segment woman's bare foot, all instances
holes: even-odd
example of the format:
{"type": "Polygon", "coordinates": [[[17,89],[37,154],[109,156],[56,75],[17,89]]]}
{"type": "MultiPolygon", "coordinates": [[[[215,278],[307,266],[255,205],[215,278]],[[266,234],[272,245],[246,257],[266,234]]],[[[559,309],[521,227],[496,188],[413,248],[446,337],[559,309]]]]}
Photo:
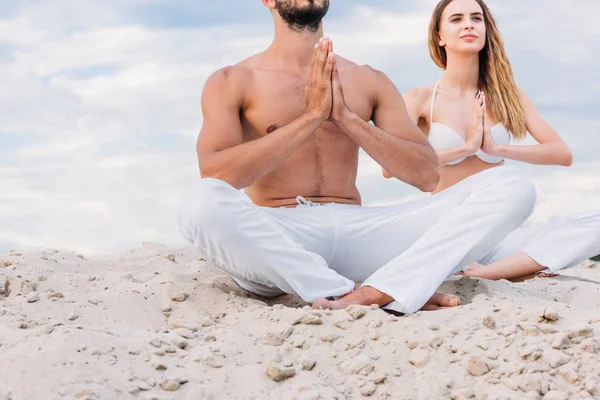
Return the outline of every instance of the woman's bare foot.
{"type": "Polygon", "coordinates": [[[486,277],[485,270],[486,266],[480,264],[475,262],[474,262],[470,264],[469,264],[466,271],[459,273],[461,275],[477,278],[490,279],[486,277]]]}
{"type": "MultiPolygon", "coordinates": [[[[547,278],[555,276],[551,273],[539,272],[527,273],[524,275],[519,275],[520,269],[516,270],[509,269],[508,267],[501,268],[501,265],[495,266],[496,265],[485,266],[478,263],[471,263],[468,267],[464,275],[476,278],[495,280],[506,279],[516,283],[521,282],[538,277],[539,278],[547,278]]],[[[537,265],[532,266],[534,270],[544,268],[537,265]]]]}
{"type": "Polygon", "coordinates": [[[550,278],[555,276],[555,274],[553,273],[547,273],[541,272],[537,274],[538,279],[539,278],[550,278]]]}
{"type": "MultiPolygon", "coordinates": [[[[332,301],[324,299],[319,299],[313,303],[313,309],[328,309],[333,310],[344,309],[353,304],[364,305],[369,305],[376,304],[381,307],[393,301],[393,298],[371,287],[363,287],[344,296],[338,300],[332,301]]],[[[459,306],[461,300],[456,296],[445,294],[435,293],[423,307],[422,310],[427,311],[436,310],[459,306]]]]}
{"type": "Polygon", "coordinates": [[[473,263],[469,265],[465,274],[467,276],[491,280],[499,280],[504,279],[516,282],[520,282],[537,277],[550,277],[553,275],[542,272],[546,270],[548,266],[543,266],[537,262],[526,253],[521,251],[485,266],[478,263],[473,263]]]}
{"type": "Polygon", "coordinates": [[[526,281],[531,279],[538,278],[549,278],[554,277],[554,274],[550,273],[538,272],[540,273],[536,273],[524,276],[509,279],[511,282],[518,283],[526,281]]]}

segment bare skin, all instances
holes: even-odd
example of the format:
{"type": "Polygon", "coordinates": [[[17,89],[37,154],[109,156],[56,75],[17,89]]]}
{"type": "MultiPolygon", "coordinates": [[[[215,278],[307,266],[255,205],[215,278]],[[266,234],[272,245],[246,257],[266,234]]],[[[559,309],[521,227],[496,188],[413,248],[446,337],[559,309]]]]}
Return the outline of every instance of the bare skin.
{"type": "MultiPolygon", "coordinates": [[[[426,139],[408,116],[403,98],[386,75],[367,66],[360,66],[335,54],[332,41],[322,37],[322,25],[316,32],[291,30],[276,11],[276,0],[263,0],[263,4],[271,9],[275,24],[275,38],[268,49],[235,65],[218,70],[207,81],[202,97],[203,123],[197,142],[197,150],[201,175],[222,180],[239,189],[243,188],[256,205],[270,207],[294,207],[298,194],[315,203],[361,204],[361,197],[356,185],[359,148],[363,149],[395,177],[424,191],[433,191],[439,179],[437,156],[426,139]]],[[[297,0],[296,6],[309,6],[310,0],[297,0]]],[[[384,293],[378,292],[378,303],[387,298],[384,293]]]]}
{"type": "Polygon", "coordinates": [[[515,282],[520,282],[537,277],[542,278],[555,276],[553,274],[538,272],[546,268],[537,263],[526,254],[521,251],[515,254],[498,261],[487,266],[476,263],[472,263],[468,266],[467,270],[463,275],[485,279],[494,280],[506,279],[515,282]]]}
{"type": "MultiPolygon", "coordinates": [[[[344,309],[351,305],[369,305],[376,304],[383,307],[394,299],[386,295],[382,297],[379,291],[373,288],[367,286],[354,291],[338,300],[334,301],[323,299],[317,300],[313,305],[313,309],[329,309],[333,310],[340,309],[344,309]]],[[[460,305],[460,300],[457,296],[439,293],[435,293],[421,309],[423,311],[432,311],[455,307],[460,305]]]]}
{"type": "MultiPolygon", "coordinates": [[[[424,191],[434,190],[438,179],[437,158],[432,148],[408,116],[404,102],[391,81],[381,72],[366,66],[360,66],[336,55],[335,59],[343,92],[338,102],[332,103],[330,82],[327,100],[323,96],[326,91],[304,90],[330,81],[331,74],[318,82],[316,77],[311,78],[311,63],[315,47],[322,35],[322,28],[317,32],[297,32],[289,29],[277,14],[273,12],[276,29],[275,39],[268,49],[237,64],[217,71],[208,80],[202,97],[204,120],[197,144],[200,170],[203,177],[211,177],[223,180],[238,188],[243,188],[255,204],[268,207],[295,206],[298,194],[315,203],[330,203],[361,204],[361,198],[356,186],[359,146],[400,179],[424,191]],[[368,124],[371,119],[376,127],[368,124]]],[[[322,69],[330,49],[325,45],[314,56],[322,69]]],[[[274,6],[275,1],[264,1],[269,6],[274,6]]]]}
{"type": "MultiPolygon", "coordinates": [[[[479,172],[502,165],[505,161],[495,164],[489,164],[473,155],[480,149],[488,154],[534,164],[570,166],[572,162],[571,151],[555,130],[540,115],[527,95],[521,91],[521,101],[524,108],[527,130],[538,143],[534,145],[500,145],[495,143],[490,130],[497,122],[486,107],[485,94],[478,91],[479,71],[479,53],[485,44],[486,27],[481,8],[475,0],[453,0],[444,11],[440,23],[440,45],[446,48],[448,66],[437,90],[433,117],[434,121],[430,121],[430,107],[435,82],[426,87],[411,89],[404,94],[409,115],[427,136],[432,123],[442,123],[450,127],[465,139],[465,145],[437,151],[440,168],[440,180],[433,193],[438,193],[479,172]],[[464,157],[464,161],[454,165],[444,165],[464,157]]],[[[521,251],[509,257],[487,266],[474,263],[468,267],[466,275],[480,278],[522,280],[537,276],[543,277],[552,275],[538,273],[546,269],[521,251]]],[[[385,177],[392,177],[384,168],[383,173],[385,177]]]]}

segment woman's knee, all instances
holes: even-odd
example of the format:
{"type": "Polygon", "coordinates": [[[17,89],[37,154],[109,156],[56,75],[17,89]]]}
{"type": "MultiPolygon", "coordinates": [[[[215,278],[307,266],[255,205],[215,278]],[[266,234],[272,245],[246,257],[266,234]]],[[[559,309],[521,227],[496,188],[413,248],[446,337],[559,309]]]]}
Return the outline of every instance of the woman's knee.
{"type": "Polygon", "coordinates": [[[531,181],[523,179],[516,179],[511,181],[506,189],[508,197],[516,213],[522,215],[527,218],[531,215],[535,207],[537,199],[537,190],[531,181]]]}

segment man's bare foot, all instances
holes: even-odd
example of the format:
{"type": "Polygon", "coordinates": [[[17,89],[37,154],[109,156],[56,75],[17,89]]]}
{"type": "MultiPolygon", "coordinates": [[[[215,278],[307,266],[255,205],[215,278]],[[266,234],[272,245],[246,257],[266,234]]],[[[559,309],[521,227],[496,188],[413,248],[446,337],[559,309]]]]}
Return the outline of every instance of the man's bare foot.
{"type": "Polygon", "coordinates": [[[324,299],[319,299],[313,303],[313,309],[329,309],[331,310],[344,309],[348,306],[353,304],[364,305],[369,305],[376,304],[380,306],[387,304],[394,300],[389,296],[371,287],[365,286],[347,294],[339,299],[340,300],[331,301],[324,299]]]}
{"type": "Polygon", "coordinates": [[[457,296],[436,292],[429,300],[421,309],[423,311],[432,311],[454,307],[460,306],[461,303],[459,298],[457,296]]]}
{"type": "MultiPolygon", "coordinates": [[[[393,301],[393,298],[371,287],[363,287],[350,293],[335,301],[331,301],[324,299],[319,299],[313,303],[313,309],[326,309],[333,310],[344,309],[353,304],[364,305],[369,305],[376,304],[381,307],[393,301]]],[[[456,296],[445,294],[435,293],[423,307],[422,310],[427,311],[437,310],[459,306],[461,300],[456,296]]]]}

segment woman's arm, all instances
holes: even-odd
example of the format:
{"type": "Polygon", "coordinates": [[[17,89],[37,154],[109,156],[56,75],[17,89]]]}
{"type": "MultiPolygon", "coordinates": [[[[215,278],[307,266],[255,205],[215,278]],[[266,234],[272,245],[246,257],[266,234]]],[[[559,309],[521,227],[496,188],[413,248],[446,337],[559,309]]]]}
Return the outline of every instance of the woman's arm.
{"type": "MultiPolygon", "coordinates": [[[[481,147],[481,133],[479,136],[479,144],[477,144],[478,135],[470,135],[465,145],[444,149],[436,152],[438,159],[438,164],[442,166],[473,155],[481,147]]],[[[409,116],[414,123],[419,127],[427,137],[427,134],[419,122],[423,113],[426,101],[430,98],[430,94],[426,90],[417,88],[408,90],[403,96],[405,100],[406,105],[409,116]]],[[[382,173],[385,178],[392,178],[391,174],[382,167],[382,173]]],[[[482,121],[482,110],[479,113],[479,121],[482,121]]],[[[483,127],[481,125],[481,132],[483,127]]]]}
{"type": "Polygon", "coordinates": [[[464,145],[438,150],[436,151],[439,163],[440,166],[447,165],[473,155],[481,148],[483,137],[483,126],[484,98],[483,93],[477,92],[476,97],[476,101],[474,102],[466,140],[464,145]]]}
{"type": "Polygon", "coordinates": [[[538,165],[555,165],[570,166],[572,163],[572,154],[570,149],[558,134],[538,112],[529,97],[521,90],[521,99],[525,112],[527,129],[538,144],[532,145],[499,145],[488,139],[491,135],[487,133],[482,150],[489,154],[501,157],[538,165]]]}

